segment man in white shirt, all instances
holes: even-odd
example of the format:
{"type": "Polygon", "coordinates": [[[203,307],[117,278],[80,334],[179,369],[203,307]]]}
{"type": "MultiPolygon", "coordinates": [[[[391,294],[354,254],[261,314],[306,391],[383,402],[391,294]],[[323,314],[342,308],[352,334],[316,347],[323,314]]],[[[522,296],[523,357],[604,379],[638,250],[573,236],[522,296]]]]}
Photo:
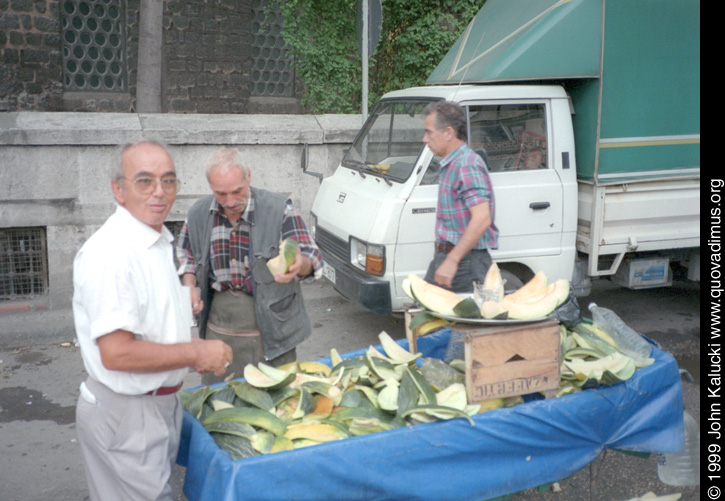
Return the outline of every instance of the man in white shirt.
{"type": "Polygon", "coordinates": [[[191,337],[191,306],[189,290],[180,284],[173,261],[172,236],[163,223],[175,199],[179,184],[171,157],[160,144],[146,141],[124,147],[111,187],[118,206],[116,211],[83,246],[75,258],[73,308],[77,334],[88,378],[82,385],[76,412],[77,429],[85,464],[91,499],[171,499],[169,481],[180,441],[182,410],[177,392],[189,367],[222,376],[233,359],[231,348],[221,341],[209,341],[191,337]]]}

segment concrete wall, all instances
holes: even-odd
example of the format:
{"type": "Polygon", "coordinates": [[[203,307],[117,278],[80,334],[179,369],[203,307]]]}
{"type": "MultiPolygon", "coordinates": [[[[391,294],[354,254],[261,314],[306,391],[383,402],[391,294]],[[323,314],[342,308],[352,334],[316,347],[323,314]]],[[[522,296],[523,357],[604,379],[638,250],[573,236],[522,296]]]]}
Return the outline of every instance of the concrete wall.
{"type": "Polygon", "coordinates": [[[183,184],[168,221],[183,221],[188,208],[199,196],[209,193],[204,174],[206,158],[220,147],[234,147],[243,154],[252,170],[252,185],[288,194],[304,216],[308,217],[319,183],[317,179],[301,172],[300,159],[304,143],[309,144],[309,169],[329,176],[354,138],[362,120],[359,115],[196,115],[14,112],[0,114],[0,228],[46,227],[47,238],[49,289],[48,295],[30,300],[0,301],[0,343],[10,337],[21,338],[26,334],[61,335],[73,336],[70,309],[72,293],[72,259],[81,245],[113,211],[115,206],[110,189],[110,172],[115,163],[118,145],[142,139],[152,139],[167,144],[183,184]]]}

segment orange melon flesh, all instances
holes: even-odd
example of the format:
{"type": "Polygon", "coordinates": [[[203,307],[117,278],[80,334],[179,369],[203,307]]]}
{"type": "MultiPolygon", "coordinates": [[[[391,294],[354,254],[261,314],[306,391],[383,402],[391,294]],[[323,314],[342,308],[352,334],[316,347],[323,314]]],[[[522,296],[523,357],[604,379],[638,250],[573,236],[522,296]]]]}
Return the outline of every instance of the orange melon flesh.
{"type": "Polygon", "coordinates": [[[503,280],[498,265],[494,262],[493,262],[486,274],[483,285],[483,289],[488,292],[492,292],[495,296],[495,301],[501,301],[504,297],[505,293],[503,280]]]}
{"type": "Polygon", "coordinates": [[[512,300],[517,300],[525,297],[542,290],[548,286],[548,279],[542,270],[535,274],[533,278],[516,291],[506,296],[512,300]]]}
{"type": "Polygon", "coordinates": [[[506,314],[511,319],[526,320],[546,317],[568,298],[569,292],[569,282],[565,279],[560,279],[538,291],[521,294],[516,296],[512,293],[499,302],[488,301],[483,303],[481,313],[484,318],[491,319],[506,314]]]}

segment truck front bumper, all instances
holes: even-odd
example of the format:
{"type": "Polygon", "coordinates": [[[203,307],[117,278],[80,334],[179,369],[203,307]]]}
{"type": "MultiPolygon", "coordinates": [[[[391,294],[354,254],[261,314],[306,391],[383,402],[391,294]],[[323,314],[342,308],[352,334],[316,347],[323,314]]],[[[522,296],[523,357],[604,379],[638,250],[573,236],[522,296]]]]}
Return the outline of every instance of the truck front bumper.
{"type": "Polygon", "coordinates": [[[392,315],[390,285],[388,281],[375,279],[353,268],[348,264],[331,255],[327,254],[323,251],[325,266],[323,274],[333,285],[335,290],[348,300],[359,304],[366,310],[376,314],[385,315],[392,315]]]}

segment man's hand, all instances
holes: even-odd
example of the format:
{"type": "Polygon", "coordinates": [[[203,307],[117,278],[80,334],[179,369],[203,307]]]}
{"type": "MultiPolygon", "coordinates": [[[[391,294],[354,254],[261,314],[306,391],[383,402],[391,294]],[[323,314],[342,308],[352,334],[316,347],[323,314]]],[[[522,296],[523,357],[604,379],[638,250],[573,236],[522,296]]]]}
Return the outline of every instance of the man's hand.
{"type": "Polygon", "coordinates": [[[448,256],[441,264],[436,271],[434,277],[435,282],[442,286],[450,289],[458,268],[458,262],[448,256]]]}
{"type": "Polygon", "coordinates": [[[308,256],[303,256],[299,248],[298,247],[295,259],[288,269],[287,273],[281,274],[274,274],[274,280],[279,283],[288,283],[295,279],[297,276],[302,277],[309,276],[313,270],[312,262],[308,256]]]}
{"type": "Polygon", "coordinates": [[[198,360],[194,365],[195,370],[200,373],[213,372],[215,376],[220,376],[226,373],[227,368],[233,359],[233,353],[231,347],[222,341],[218,340],[200,340],[192,343],[198,351],[198,360]]]}
{"type": "Polygon", "coordinates": [[[192,367],[203,372],[214,372],[217,376],[225,374],[226,369],[233,359],[232,348],[221,340],[202,340],[194,337],[189,343],[162,344],[135,338],[133,333],[123,330],[117,330],[98,338],[97,342],[99,347],[103,366],[110,370],[148,373],[168,371],[188,367],[192,367]]]}
{"type": "Polygon", "coordinates": [[[202,311],[204,307],[204,302],[200,299],[201,293],[200,289],[197,287],[191,287],[190,291],[192,310],[192,314],[197,315],[202,311]]]}
{"type": "Polygon", "coordinates": [[[196,315],[202,311],[204,306],[204,302],[200,299],[201,293],[200,289],[197,286],[197,280],[195,274],[191,273],[184,273],[181,278],[182,285],[189,287],[190,291],[191,305],[193,314],[196,315]]]}
{"type": "Polygon", "coordinates": [[[476,243],[480,240],[491,223],[489,203],[484,202],[470,208],[471,218],[459,241],[450,252],[435,272],[434,277],[435,282],[444,287],[451,288],[453,279],[457,271],[460,262],[474,247],[476,243]]]}

